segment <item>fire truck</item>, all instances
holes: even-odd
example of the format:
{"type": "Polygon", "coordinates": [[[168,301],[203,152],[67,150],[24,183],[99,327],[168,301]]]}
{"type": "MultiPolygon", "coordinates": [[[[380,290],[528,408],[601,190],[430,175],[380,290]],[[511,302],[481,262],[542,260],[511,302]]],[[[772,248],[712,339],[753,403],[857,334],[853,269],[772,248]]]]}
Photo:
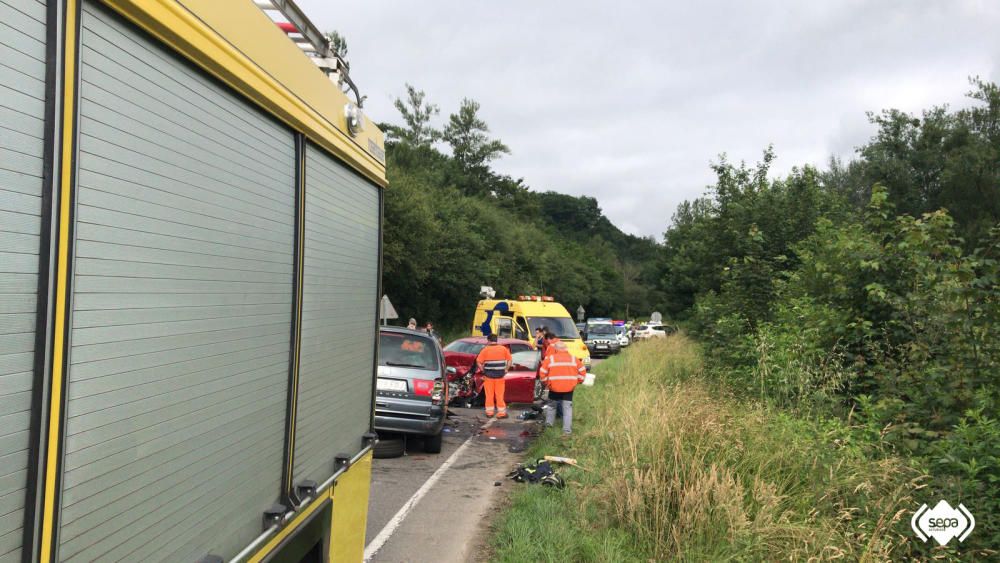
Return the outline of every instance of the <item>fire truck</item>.
{"type": "Polygon", "coordinates": [[[356,561],[362,559],[370,477],[381,255],[382,191],[386,186],[383,135],[366,116],[346,63],[291,0],[0,0],[0,561],[356,561]]]}

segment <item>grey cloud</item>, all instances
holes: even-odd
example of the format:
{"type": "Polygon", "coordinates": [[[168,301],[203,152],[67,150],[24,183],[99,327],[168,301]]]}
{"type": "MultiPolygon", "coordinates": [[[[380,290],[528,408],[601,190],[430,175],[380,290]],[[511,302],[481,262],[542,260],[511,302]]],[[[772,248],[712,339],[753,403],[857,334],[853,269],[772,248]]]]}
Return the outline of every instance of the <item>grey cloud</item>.
{"type": "Polygon", "coordinates": [[[873,133],[864,111],[893,107],[915,112],[935,104],[963,105],[969,75],[1000,79],[1000,4],[973,0],[946,2],[919,0],[812,2],[525,2],[368,2],[355,5],[317,0],[298,0],[305,11],[322,29],[337,29],[348,37],[354,79],[369,96],[366,111],[377,120],[397,120],[392,102],[407,81],[426,91],[447,116],[464,96],[478,100],[493,132],[513,149],[496,167],[538,189],[596,196],[608,216],[622,228],[636,234],[660,236],[679,202],[700,196],[713,179],[708,164],[724,151],[733,160],[756,161],[770,142],[778,153],[775,175],[807,163],[823,165],[830,155],[847,157],[873,133]]]}

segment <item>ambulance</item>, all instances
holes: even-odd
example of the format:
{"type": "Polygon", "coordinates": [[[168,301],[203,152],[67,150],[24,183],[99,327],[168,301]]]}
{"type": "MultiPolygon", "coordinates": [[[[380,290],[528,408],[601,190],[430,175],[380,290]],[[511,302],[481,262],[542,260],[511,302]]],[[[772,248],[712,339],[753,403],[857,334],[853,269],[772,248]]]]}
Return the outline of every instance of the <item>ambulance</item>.
{"type": "Polygon", "coordinates": [[[568,351],[581,360],[589,370],[591,362],[589,350],[579,334],[573,319],[565,307],[550,296],[521,295],[514,299],[496,299],[491,296],[480,300],[477,305],[472,326],[472,336],[486,336],[495,333],[501,338],[514,338],[532,342],[536,328],[544,327],[555,334],[568,347],[568,351]]]}

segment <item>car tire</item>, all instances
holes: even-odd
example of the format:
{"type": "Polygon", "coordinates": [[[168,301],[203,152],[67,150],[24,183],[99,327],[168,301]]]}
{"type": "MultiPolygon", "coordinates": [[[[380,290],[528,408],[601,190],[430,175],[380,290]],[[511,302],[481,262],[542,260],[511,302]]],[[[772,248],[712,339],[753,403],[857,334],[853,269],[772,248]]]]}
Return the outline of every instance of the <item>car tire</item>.
{"type": "Polygon", "coordinates": [[[383,459],[401,457],[405,452],[405,440],[401,437],[395,437],[391,438],[379,438],[373,449],[373,457],[377,459],[383,459]]]}
{"type": "Polygon", "coordinates": [[[437,454],[441,452],[443,440],[443,432],[439,432],[437,435],[424,436],[424,452],[432,454],[437,454]]]}

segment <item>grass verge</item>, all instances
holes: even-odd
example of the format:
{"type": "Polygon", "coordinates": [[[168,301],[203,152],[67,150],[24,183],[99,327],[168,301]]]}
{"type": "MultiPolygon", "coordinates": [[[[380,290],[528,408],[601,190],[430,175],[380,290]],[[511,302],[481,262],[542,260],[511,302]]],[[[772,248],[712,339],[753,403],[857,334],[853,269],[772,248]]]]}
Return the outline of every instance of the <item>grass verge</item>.
{"type": "Polygon", "coordinates": [[[884,560],[928,556],[909,531],[908,512],[920,505],[911,494],[921,486],[922,475],[903,460],[873,453],[870,445],[857,442],[849,428],[835,420],[797,418],[779,410],[740,400],[703,378],[699,348],[681,335],[641,344],[598,366],[596,386],[579,389],[574,398],[574,436],[565,441],[551,428],[535,442],[527,457],[562,455],[576,458],[587,471],[567,467],[561,471],[568,484],[562,492],[527,484],[513,494],[508,509],[495,521],[491,543],[495,561],[808,560],[884,560]]]}

